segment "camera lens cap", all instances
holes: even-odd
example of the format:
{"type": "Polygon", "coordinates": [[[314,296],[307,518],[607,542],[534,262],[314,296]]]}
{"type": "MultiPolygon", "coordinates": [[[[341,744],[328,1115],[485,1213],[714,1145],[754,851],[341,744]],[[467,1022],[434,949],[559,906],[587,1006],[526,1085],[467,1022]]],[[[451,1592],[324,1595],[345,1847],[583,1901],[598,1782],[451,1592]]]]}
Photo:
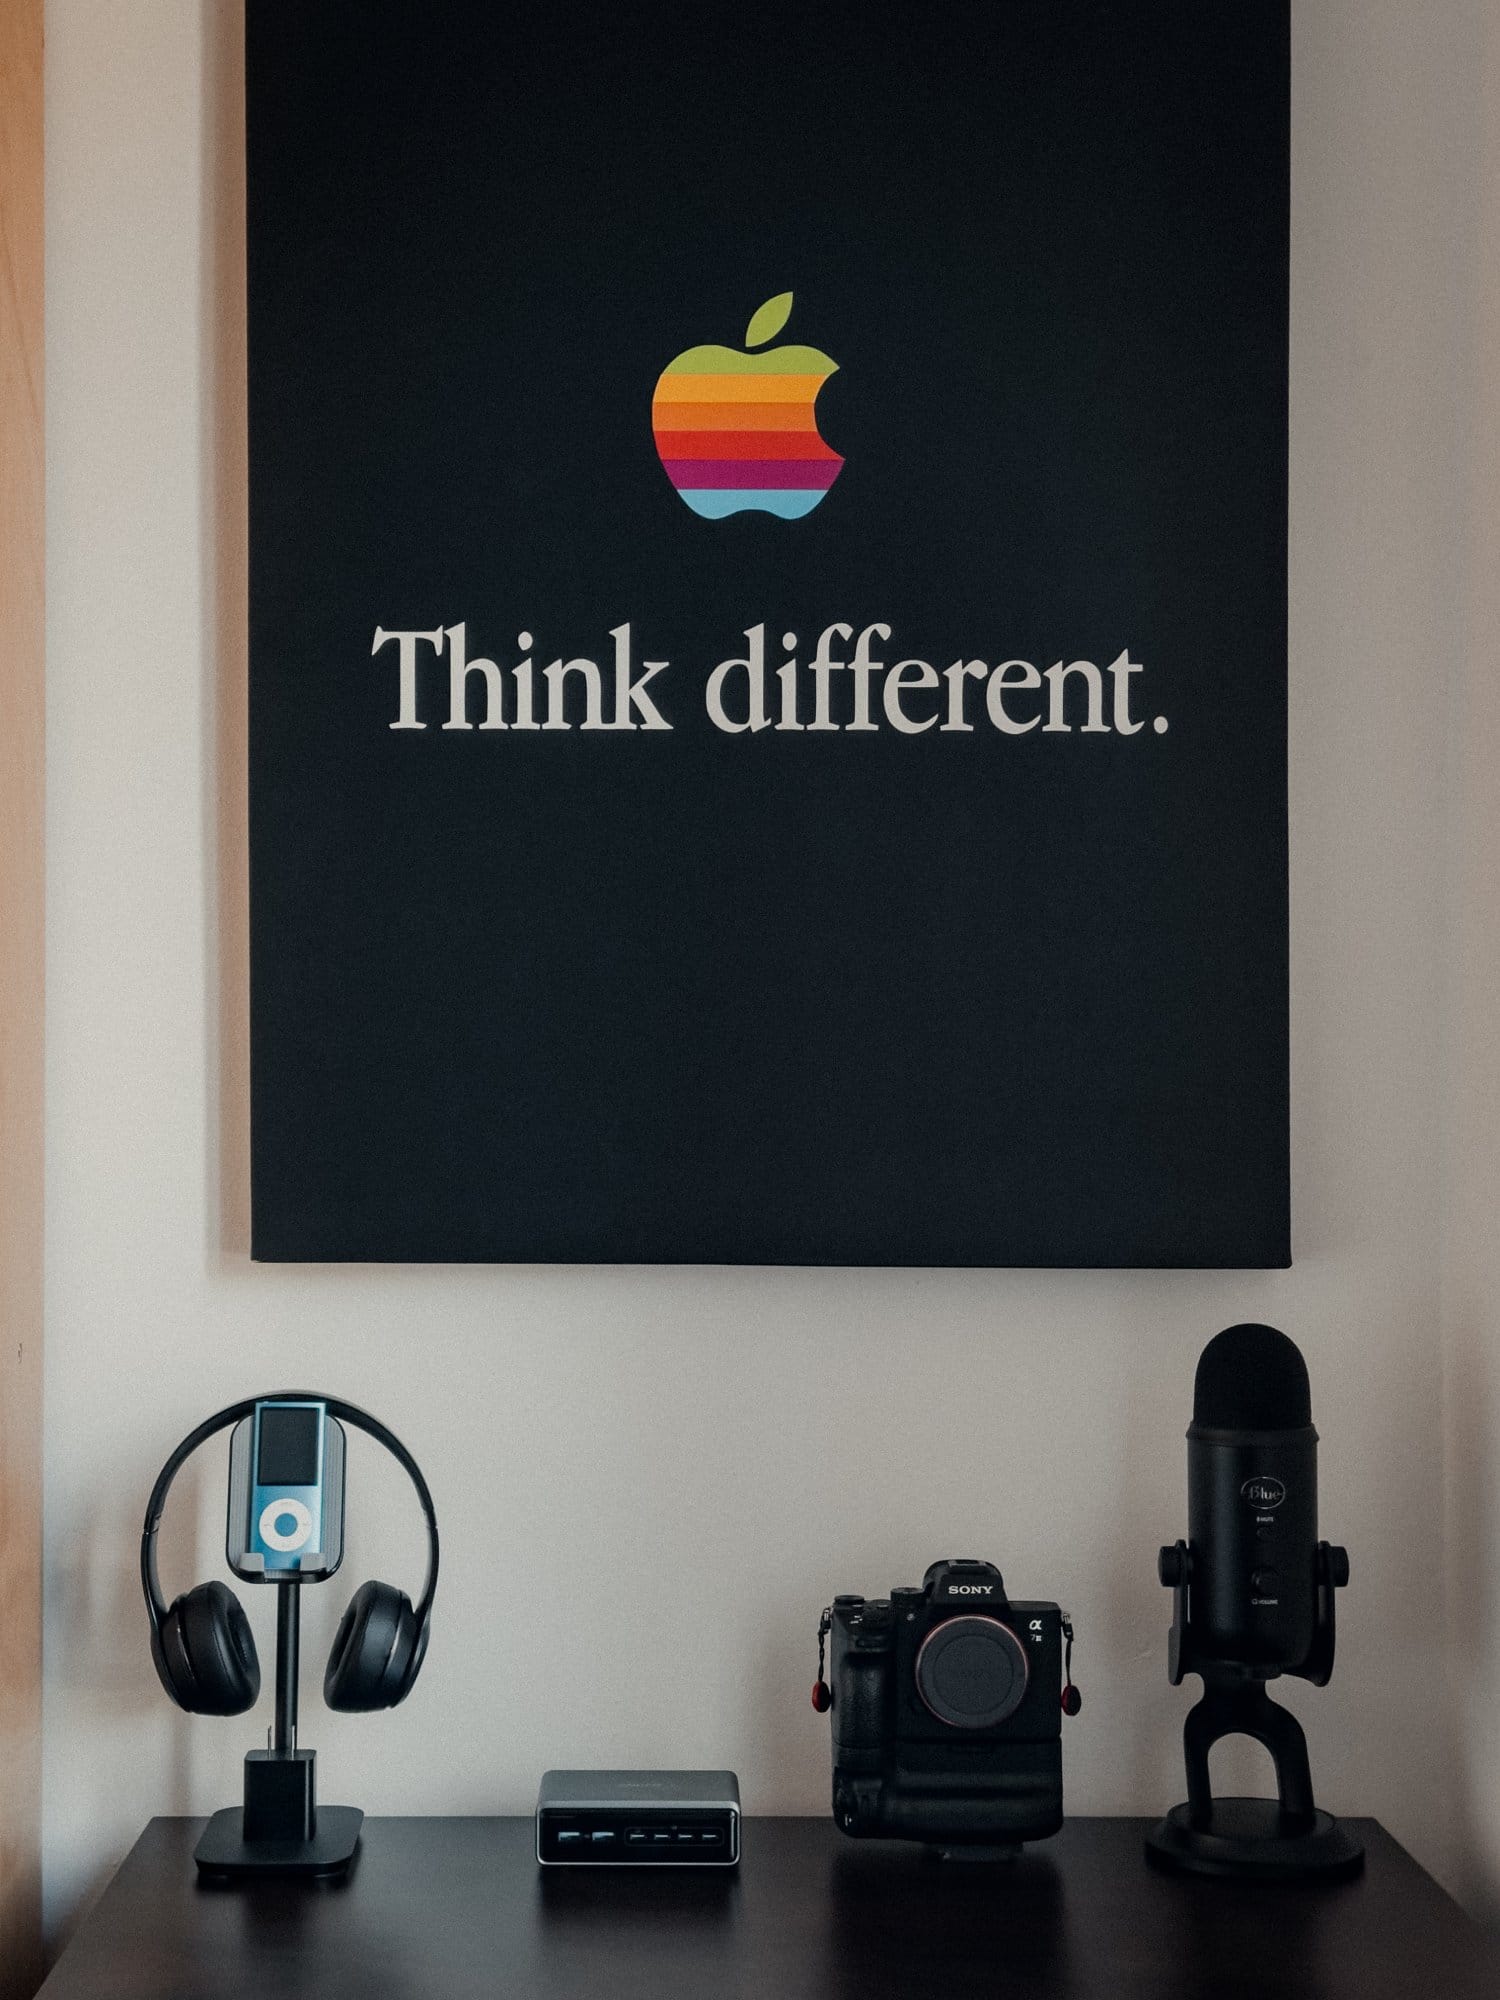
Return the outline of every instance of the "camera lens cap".
{"type": "Polygon", "coordinates": [[[994,1617],[967,1615],[946,1619],[929,1630],[918,1651],[915,1666],[916,1685],[923,1703],[937,1719],[955,1728],[980,1729],[995,1726],[1013,1714],[1025,1696],[1030,1668],[1024,1647],[1013,1631],[994,1617]]]}

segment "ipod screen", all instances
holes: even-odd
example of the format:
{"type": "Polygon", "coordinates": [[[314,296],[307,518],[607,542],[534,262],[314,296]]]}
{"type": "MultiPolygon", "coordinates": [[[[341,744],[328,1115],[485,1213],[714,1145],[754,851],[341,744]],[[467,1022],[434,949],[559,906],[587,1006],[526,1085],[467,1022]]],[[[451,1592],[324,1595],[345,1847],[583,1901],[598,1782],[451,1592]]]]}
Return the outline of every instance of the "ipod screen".
{"type": "Polygon", "coordinates": [[[310,1408],[267,1407],[260,1412],[257,1472],[257,1484],[262,1487],[313,1486],[318,1478],[319,1412],[310,1408]]]}

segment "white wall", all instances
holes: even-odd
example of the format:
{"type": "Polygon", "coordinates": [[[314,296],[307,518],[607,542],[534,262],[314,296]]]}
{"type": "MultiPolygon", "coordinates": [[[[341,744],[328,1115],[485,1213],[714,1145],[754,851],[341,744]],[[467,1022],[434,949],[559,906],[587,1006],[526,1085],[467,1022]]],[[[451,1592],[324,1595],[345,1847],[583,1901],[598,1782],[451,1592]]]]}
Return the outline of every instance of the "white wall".
{"type": "MultiPolygon", "coordinates": [[[[827,1731],[808,1706],[816,1613],[832,1591],[909,1581],[938,1553],[989,1553],[1027,1594],[1058,1594],[1075,1612],[1086,1707],[1067,1737],[1067,1799],[1075,1812],[1157,1811],[1182,1793],[1178,1726],[1190,1694],[1165,1685],[1166,1596],[1154,1584],[1154,1549],[1184,1527],[1184,1431],[1197,1349],[1224,1323],[1260,1317],[1289,1329],[1308,1353],[1322,1435],[1324,1527],[1354,1552],[1333,1689],[1292,1688],[1327,1804],[1379,1816],[1447,1879],[1470,1881],[1482,1847],[1450,1810],[1456,1768],[1433,1673],[1441,1626],[1444,1009],[1455,999],[1445,951],[1455,909],[1448,686],[1465,640],[1467,406],[1477,292],[1474,188],[1499,84],[1481,63],[1485,0],[1324,0],[1295,9],[1292,328],[1292,709],[1294,1270],[1277,1274],[252,1267],[244,1254],[242,442],[236,424],[237,32],[232,0],[51,0],[48,10],[49,828],[46,1880],[53,1935],[67,1929],[149,1814],[232,1803],[253,1725],[180,1718],[154,1685],[134,1573],[142,1501],[164,1451],[208,1408],[289,1380],[328,1386],[392,1418],[429,1470],[445,1530],[446,1567],[431,1658],[412,1701],[386,1718],[335,1720],[309,1695],[303,1738],[319,1747],[324,1795],[381,1810],[526,1811],[547,1763],[731,1763],[755,1812],[826,1810],[827,1731]]],[[[357,1446],[347,1575],[308,1604],[308,1653],[320,1657],[349,1586],[371,1572],[415,1583],[421,1539],[399,1476],[357,1446]]],[[[169,1590],[222,1570],[222,1462],[203,1460],[177,1512],[164,1556],[169,1590]]],[[[1461,1343],[1500,1407],[1494,1333],[1461,1343]]],[[[1481,1639],[1500,1674],[1494,1590],[1481,1639]]],[[[1472,1444],[1477,1418],[1449,1410],[1449,1432],[1472,1444]]],[[[1474,1321],[1494,1328],[1492,1283],[1474,1321]]]]}

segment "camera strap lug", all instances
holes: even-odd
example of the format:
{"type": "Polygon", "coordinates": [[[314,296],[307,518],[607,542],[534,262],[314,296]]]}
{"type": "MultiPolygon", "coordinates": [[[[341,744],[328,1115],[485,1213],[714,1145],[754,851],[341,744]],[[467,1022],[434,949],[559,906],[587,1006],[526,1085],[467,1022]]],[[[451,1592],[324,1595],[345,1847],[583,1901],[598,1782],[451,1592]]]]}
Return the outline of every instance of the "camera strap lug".
{"type": "Polygon", "coordinates": [[[1061,1696],[1061,1705],[1064,1715],[1071,1718],[1079,1713],[1082,1705],[1081,1691],[1072,1684],[1071,1668],[1074,1634],[1071,1618],[1067,1613],[1062,1613],[1060,1623],[1065,1642],[1064,1671],[1064,1685],[1061,1696]]]}
{"type": "Polygon", "coordinates": [[[831,1607],[825,1607],[821,1613],[818,1630],[818,1673],[811,1697],[812,1705],[818,1714],[829,1712],[833,1704],[833,1694],[825,1680],[826,1642],[831,1626],[831,1607]]]}

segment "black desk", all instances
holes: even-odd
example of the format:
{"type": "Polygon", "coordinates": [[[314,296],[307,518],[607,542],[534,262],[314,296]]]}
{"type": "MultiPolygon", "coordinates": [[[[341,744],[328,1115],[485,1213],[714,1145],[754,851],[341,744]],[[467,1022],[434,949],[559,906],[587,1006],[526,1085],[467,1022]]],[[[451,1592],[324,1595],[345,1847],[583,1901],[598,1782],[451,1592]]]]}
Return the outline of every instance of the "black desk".
{"type": "Polygon", "coordinates": [[[1369,1852],[1363,1878],[1319,1891],[1254,1889],[1156,1875],[1142,1861],[1143,1820],[1082,1819],[1008,1869],[937,1863],[911,1847],[849,1842],[820,1818],[747,1821],[742,1869],[721,1874],[537,1871],[529,1819],[368,1819],[355,1869],[345,1884],[198,1888],[191,1857],[202,1821],[156,1819],[146,1830],[43,1988],[45,2000],[597,2000],[964,2000],[970,1995],[1050,2000],[1497,2000],[1500,1955],[1426,1874],[1373,1821],[1358,1822],[1369,1852]]]}

